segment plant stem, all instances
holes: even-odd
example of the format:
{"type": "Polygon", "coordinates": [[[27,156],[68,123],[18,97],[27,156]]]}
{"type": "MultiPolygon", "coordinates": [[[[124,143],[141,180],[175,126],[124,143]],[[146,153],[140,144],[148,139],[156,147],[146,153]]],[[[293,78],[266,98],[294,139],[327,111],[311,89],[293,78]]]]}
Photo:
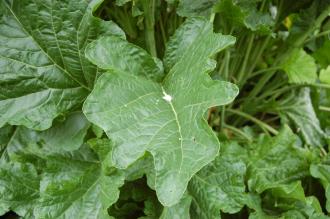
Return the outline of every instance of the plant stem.
{"type": "Polygon", "coordinates": [[[313,36],[305,41],[305,43],[310,42],[312,40],[325,35],[330,34],[330,30],[326,30],[328,31],[324,31],[314,36],[313,36]]]}
{"type": "Polygon", "coordinates": [[[314,83],[309,85],[311,85],[311,86],[320,88],[329,89],[330,89],[330,85],[326,84],[320,84],[314,83]]]}
{"type": "MultiPolygon", "coordinates": [[[[228,80],[229,70],[230,54],[230,53],[227,48],[225,55],[225,65],[224,76],[223,76],[225,80],[228,80]]],[[[221,113],[221,117],[220,130],[224,127],[225,121],[225,113],[226,107],[224,106],[222,106],[221,113]]]]}
{"type": "Polygon", "coordinates": [[[252,142],[252,140],[249,136],[239,129],[233,126],[232,126],[225,124],[224,123],[224,128],[226,128],[240,135],[246,139],[250,142],[252,142]]]}
{"type": "Polygon", "coordinates": [[[144,6],[145,18],[145,25],[146,41],[145,41],[149,52],[152,56],[157,57],[156,45],[155,38],[154,28],[155,22],[155,0],[145,0],[143,5],[144,6]]]}
{"type": "Polygon", "coordinates": [[[274,129],[274,128],[258,119],[252,116],[241,111],[236,110],[232,109],[227,109],[227,111],[228,111],[235,114],[245,118],[253,122],[258,125],[264,130],[266,130],[275,135],[279,134],[278,133],[278,131],[274,129]]]}
{"type": "Polygon", "coordinates": [[[319,106],[319,110],[324,111],[330,112],[330,107],[323,106],[319,106]]]}
{"type": "Polygon", "coordinates": [[[159,22],[160,24],[161,34],[163,41],[164,47],[166,46],[167,40],[166,33],[164,27],[163,20],[160,12],[160,19],[159,17],[160,22],[159,22]]]}
{"type": "Polygon", "coordinates": [[[278,67],[269,67],[271,68],[262,69],[254,72],[249,75],[248,79],[252,78],[262,73],[269,72],[269,71],[280,70],[280,68],[278,67]]]}
{"type": "Polygon", "coordinates": [[[254,39],[254,34],[252,34],[249,39],[248,45],[245,56],[243,62],[243,63],[237,78],[240,89],[243,85],[242,80],[244,76],[244,75],[246,72],[246,67],[249,60],[250,55],[254,39]]]}

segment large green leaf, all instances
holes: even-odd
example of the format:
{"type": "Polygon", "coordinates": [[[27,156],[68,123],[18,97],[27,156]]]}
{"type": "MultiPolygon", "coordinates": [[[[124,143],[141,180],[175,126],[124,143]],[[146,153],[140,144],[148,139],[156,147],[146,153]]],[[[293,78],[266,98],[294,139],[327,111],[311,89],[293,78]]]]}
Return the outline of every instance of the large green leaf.
{"type": "MultiPolygon", "coordinates": [[[[226,104],[232,101],[239,91],[236,86],[228,82],[211,80],[207,73],[215,67],[214,63],[208,58],[235,42],[235,37],[213,34],[211,22],[198,18],[184,24],[181,28],[194,22],[201,23],[203,27],[195,38],[193,43],[188,47],[170,71],[162,83],[157,83],[141,76],[139,72],[134,75],[111,68],[111,72],[101,76],[97,82],[94,89],[84,104],[83,110],[88,119],[92,122],[103,128],[114,143],[113,160],[115,165],[120,168],[126,168],[147,151],[153,155],[155,168],[155,187],[159,200],[166,206],[174,205],[180,200],[191,177],[199,170],[214,159],[219,149],[219,142],[203,118],[203,114],[209,107],[226,104]]],[[[108,48],[109,39],[103,38],[92,44],[100,46],[89,46],[87,51],[89,55],[94,50],[102,50],[103,47],[108,48]]],[[[102,59],[112,51],[105,53],[95,53],[94,59],[102,59]]],[[[123,59],[131,54],[122,54],[123,59]]]]}
{"type": "Polygon", "coordinates": [[[309,152],[295,145],[297,138],[287,126],[284,126],[279,135],[273,138],[265,138],[261,140],[255,145],[253,145],[249,155],[248,174],[248,184],[250,190],[260,193],[266,190],[281,187],[285,184],[291,183],[308,175],[310,160],[309,152]]]}
{"type": "Polygon", "coordinates": [[[220,214],[220,210],[227,213],[236,213],[244,206],[245,200],[245,188],[244,179],[246,171],[246,166],[242,159],[241,154],[245,153],[244,149],[235,143],[228,143],[221,147],[221,155],[216,158],[213,162],[205,167],[194,176],[190,182],[188,188],[189,193],[193,198],[193,204],[194,208],[192,218],[204,219],[218,218],[220,214]]]}
{"type": "Polygon", "coordinates": [[[108,175],[103,167],[103,157],[111,152],[111,145],[104,144],[99,147],[93,147],[101,150],[96,152],[103,155],[99,159],[86,148],[83,147],[79,150],[72,153],[65,153],[47,157],[47,165],[42,175],[40,186],[40,198],[39,203],[34,210],[35,218],[59,218],[57,219],[78,218],[84,219],[95,218],[101,219],[110,218],[107,210],[119,197],[119,188],[124,182],[124,173],[115,171],[108,175]]]}
{"type": "Polygon", "coordinates": [[[315,83],[317,78],[317,75],[316,70],[317,70],[315,62],[313,58],[309,55],[302,49],[294,49],[290,55],[285,61],[282,65],[283,70],[287,73],[288,77],[290,83],[304,84],[305,83],[315,83]]]}
{"type": "Polygon", "coordinates": [[[49,128],[54,118],[61,114],[71,110],[82,103],[93,85],[98,69],[84,57],[84,49],[88,43],[102,33],[123,36],[122,32],[114,23],[103,21],[92,16],[92,11],[102,0],[91,1],[65,0],[48,1],[16,0],[1,0],[0,5],[0,127],[7,123],[15,125],[23,125],[33,129],[42,130],[49,128]]]}

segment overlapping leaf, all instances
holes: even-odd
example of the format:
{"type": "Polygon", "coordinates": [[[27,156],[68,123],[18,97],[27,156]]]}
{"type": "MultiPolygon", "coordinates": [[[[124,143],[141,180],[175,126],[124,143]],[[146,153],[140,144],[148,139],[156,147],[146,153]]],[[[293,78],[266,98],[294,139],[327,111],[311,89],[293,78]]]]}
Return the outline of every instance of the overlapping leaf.
{"type": "MultiPolygon", "coordinates": [[[[156,176],[155,187],[159,199],[164,205],[169,206],[177,203],[182,196],[191,177],[205,165],[214,159],[218,152],[219,144],[212,131],[203,118],[203,114],[210,106],[222,105],[231,102],[238,92],[237,87],[230,83],[211,80],[207,73],[215,67],[214,63],[208,58],[236,41],[233,37],[212,33],[212,24],[202,18],[188,20],[180,29],[190,29],[185,26],[201,22],[202,29],[193,39],[193,43],[183,49],[182,54],[171,69],[162,83],[157,83],[141,76],[144,72],[138,72],[134,75],[125,72],[125,68],[107,67],[112,71],[102,75],[97,82],[93,91],[84,104],[83,110],[88,119],[92,122],[103,128],[114,143],[113,162],[118,168],[126,168],[145,153],[147,150],[154,156],[155,172],[156,176]]],[[[109,50],[105,53],[100,52],[109,47],[109,38],[103,38],[94,42],[88,47],[86,52],[88,57],[92,54],[96,55],[93,60],[106,60],[113,51],[109,50]]],[[[123,59],[131,54],[122,54],[123,59]]],[[[171,41],[177,42],[174,35],[171,41]]],[[[136,59],[135,62],[141,62],[141,59],[136,59]]],[[[152,68],[148,64],[145,68],[152,68]]],[[[113,59],[109,64],[114,63],[113,59]]]]}
{"type": "Polygon", "coordinates": [[[290,55],[288,59],[286,59],[284,63],[283,62],[282,67],[287,74],[290,83],[295,83],[299,84],[308,83],[313,83],[317,80],[317,76],[316,69],[317,71],[316,65],[313,58],[306,53],[303,49],[294,49],[290,55]]]}
{"type": "Polygon", "coordinates": [[[84,56],[84,49],[88,43],[102,33],[123,36],[121,31],[113,22],[105,22],[92,16],[92,11],[103,0],[91,1],[66,0],[46,1],[38,1],[2,0],[0,4],[0,127],[7,123],[17,125],[23,125],[33,129],[42,130],[49,128],[54,118],[81,105],[92,86],[98,70],[84,56]]]}

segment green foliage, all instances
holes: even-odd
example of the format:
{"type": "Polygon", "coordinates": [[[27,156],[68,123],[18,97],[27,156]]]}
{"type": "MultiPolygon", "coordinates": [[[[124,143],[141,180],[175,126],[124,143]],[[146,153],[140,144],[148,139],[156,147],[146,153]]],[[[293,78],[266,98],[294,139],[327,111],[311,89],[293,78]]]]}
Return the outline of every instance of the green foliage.
{"type": "Polygon", "coordinates": [[[5,218],[46,219],[96,218],[101,219],[202,219],[229,218],[276,219],[329,218],[330,208],[330,81],[329,28],[330,0],[307,0],[291,2],[282,0],[105,0],[64,0],[42,1],[1,0],[0,5],[0,217],[5,218]]]}

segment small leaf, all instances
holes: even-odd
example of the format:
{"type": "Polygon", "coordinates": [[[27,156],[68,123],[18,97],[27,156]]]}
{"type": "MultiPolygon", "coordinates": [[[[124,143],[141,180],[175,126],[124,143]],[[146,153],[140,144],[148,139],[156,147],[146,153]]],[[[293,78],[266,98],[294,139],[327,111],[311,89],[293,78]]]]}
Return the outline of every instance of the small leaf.
{"type": "MultiPolygon", "coordinates": [[[[210,64],[209,57],[231,45],[236,41],[234,37],[213,33],[211,24],[206,20],[199,18],[193,20],[204,25],[191,47],[188,47],[172,68],[162,83],[157,83],[140,76],[143,72],[130,73],[121,71],[115,67],[111,67],[112,60],[105,65],[112,71],[102,75],[97,82],[94,89],[84,104],[83,110],[88,119],[102,128],[114,143],[113,162],[117,168],[126,168],[148,151],[153,155],[155,167],[155,187],[159,200],[164,206],[176,205],[182,196],[191,177],[199,170],[214,159],[219,149],[219,142],[203,118],[204,113],[209,107],[227,104],[233,100],[238,93],[238,88],[233,84],[222,81],[213,81],[207,73],[216,66],[210,64]]],[[[101,45],[105,48],[111,48],[107,44],[112,43],[107,38],[103,38],[92,45],[101,45]]],[[[130,54],[122,53],[123,63],[130,54]]],[[[103,54],[110,58],[109,54],[117,51],[110,50],[103,54]]],[[[86,50],[86,54],[95,54],[95,51],[86,50]]],[[[140,59],[134,61],[138,62],[130,65],[139,65],[140,59]]],[[[95,49],[91,45],[88,49],[95,49]]],[[[188,21],[184,25],[192,23],[188,21]]],[[[116,45],[110,46],[116,48],[116,45]]]]}
{"type": "Polygon", "coordinates": [[[309,55],[302,49],[294,49],[290,55],[285,61],[282,65],[283,70],[285,71],[288,76],[290,84],[291,83],[303,84],[306,83],[313,83],[317,80],[317,76],[316,69],[317,71],[316,65],[313,58],[309,55]]]}

